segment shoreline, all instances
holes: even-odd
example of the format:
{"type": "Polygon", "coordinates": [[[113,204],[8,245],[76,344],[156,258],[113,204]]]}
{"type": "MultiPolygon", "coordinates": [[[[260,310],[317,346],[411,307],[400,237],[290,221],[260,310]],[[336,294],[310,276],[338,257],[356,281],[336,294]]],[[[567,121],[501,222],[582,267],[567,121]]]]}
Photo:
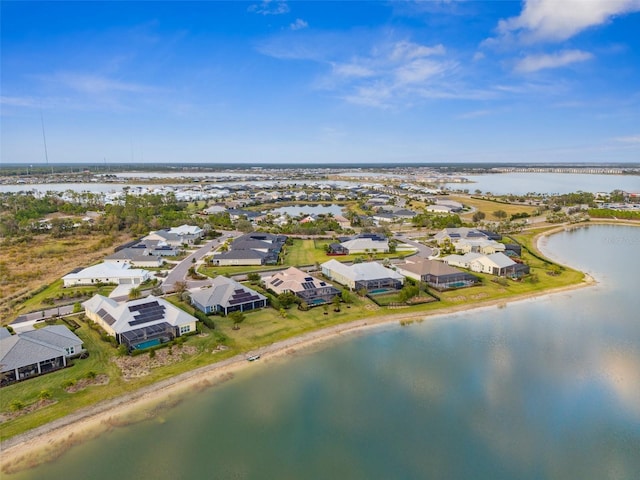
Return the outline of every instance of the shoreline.
{"type": "MultiPolygon", "coordinates": [[[[214,363],[153,384],[131,393],[93,405],[42,426],[6,440],[0,444],[0,471],[4,474],[16,473],[56,459],[73,446],[95,438],[115,428],[125,426],[152,418],[155,414],[180,402],[186,393],[202,390],[231,380],[236,373],[250,367],[252,363],[247,361],[243,353],[229,359],[214,363]]],[[[433,312],[394,313],[341,324],[310,332],[257,349],[263,363],[283,358],[318,345],[328,346],[331,341],[347,335],[359,334],[378,328],[404,322],[420,322],[470,311],[501,307],[508,304],[540,298],[595,285],[597,281],[585,272],[584,277],[580,283],[539,292],[523,294],[512,297],[449,307],[433,312]]],[[[533,242],[538,252],[543,255],[538,246],[540,238],[571,228],[578,228],[598,223],[620,225],[620,222],[610,222],[604,221],[552,228],[535,236],[533,242]]]]}
{"type": "MultiPolygon", "coordinates": [[[[73,446],[92,439],[115,428],[125,426],[152,418],[153,414],[177,404],[184,394],[209,388],[233,379],[235,373],[250,367],[252,363],[247,361],[244,353],[233,357],[159,382],[126,395],[94,405],[4,441],[0,446],[0,472],[7,474],[15,473],[54,460],[73,446]],[[28,452],[24,447],[28,445],[28,452]]],[[[384,315],[350,322],[314,331],[257,349],[261,356],[260,362],[267,363],[319,345],[328,345],[331,341],[347,335],[359,334],[378,328],[404,322],[420,322],[471,311],[502,307],[507,304],[540,298],[595,285],[597,281],[586,273],[581,283],[536,293],[525,294],[507,299],[496,299],[483,302],[446,308],[437,312],[397,314],[384,315]]]]}

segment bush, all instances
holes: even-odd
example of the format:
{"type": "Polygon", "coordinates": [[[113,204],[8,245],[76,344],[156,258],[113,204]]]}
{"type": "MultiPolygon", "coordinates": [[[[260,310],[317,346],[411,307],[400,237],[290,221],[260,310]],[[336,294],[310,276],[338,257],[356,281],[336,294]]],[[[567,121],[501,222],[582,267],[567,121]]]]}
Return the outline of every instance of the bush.
{"type": "Polygon", "coordinates": [[[9,410],[14,412],[19,411],[25,408],[26,405],[21,401],[19,400],[14,400],[10,403],[9,408],[9,410]]]}
{"type": "Polygon", "coordinates": [[[38,397],[40,400],[44,400],[51,399],[52,397],[52,393],[48,390],[44,389],[46,390],[41,390],[38,396],[38,397]]]}
{"type": "Polygon", "coordinates": [[[95,371],[91,370],[87,372],[86,377],[86,378],[91,379],[95,379],[97,375],[97,373],[95,371]]]}
{"type": "Polygon", "coordinates": [[[194,309],[194,313],[193,315],[207,327],[210,329],[214,329],[215,328],[215,324],[213,320],[207,315],[203,312],[197,309],[194,309]]]}

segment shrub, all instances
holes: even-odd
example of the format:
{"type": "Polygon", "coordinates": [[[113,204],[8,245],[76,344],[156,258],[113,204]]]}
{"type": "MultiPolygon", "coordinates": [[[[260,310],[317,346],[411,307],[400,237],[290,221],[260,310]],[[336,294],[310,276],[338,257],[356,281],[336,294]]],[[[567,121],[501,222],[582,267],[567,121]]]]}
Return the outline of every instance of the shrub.
{"type": "Polygon", "coordinates": [[[22,401],[18,400],[14,400],[10,403],[9,407],[10,411],[16,412],[21,410],[25,408],[25,404],[22,401]]]}
{"type": "Polygon", "coordinates": [[[97,375],[97,373],[95,371],[91,370],[87,372],[86,377],[86,378],[91,379],[95,379],[97,375]]]}
{"type": "Polygon", "coordinates": [[[51,399],[52,397],[52,393],[48,390],[44,389],[46,390],[41,390],[38,396],[38,397],[40,400],[44,400],[51,399]]]}

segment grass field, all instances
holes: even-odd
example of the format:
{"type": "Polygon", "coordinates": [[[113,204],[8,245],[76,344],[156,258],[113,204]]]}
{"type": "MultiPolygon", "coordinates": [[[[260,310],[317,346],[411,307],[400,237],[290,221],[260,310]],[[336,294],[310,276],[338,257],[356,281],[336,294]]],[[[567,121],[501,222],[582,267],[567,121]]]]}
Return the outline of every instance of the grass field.
{"type": "Polygon", "coordinates": [[[127,236],[77,235],[69,238],[55,239],[48,236],[35,236],[26,243],[4,243],[0,249],[0,306],[0,316],[4,322],[11,320],[21,312],[31,308],[32,304],[26,302],[30,294],[43,286],[52,284],[74,268],[93,264],[112,253],[114,247],[132,239],[127,236]]]}
{"type": "MultiPolygon", "coordinates": [[[[507,213],[508,217],[514,214],[521,213],[527,213],[532,216],[538,207],[527,205],[500,203],[488,200],[484,200],[475,198],[451,195],[449,198],[465,205],[473,207],[477,210],[486,214],[486,220],[495,221],[501,220],[494,215],[493,212],[501,210],[507,213]]],[[[464,218],[471,218],[473,212],[460,216],[464,218]]]]}

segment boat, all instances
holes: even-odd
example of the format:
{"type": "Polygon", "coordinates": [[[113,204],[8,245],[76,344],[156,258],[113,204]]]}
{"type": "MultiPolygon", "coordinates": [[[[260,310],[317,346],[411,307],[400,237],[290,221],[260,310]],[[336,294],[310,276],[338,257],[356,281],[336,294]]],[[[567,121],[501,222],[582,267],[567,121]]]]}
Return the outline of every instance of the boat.
{"type": "Polygon", "coordinates": [[[247,360],[251,362],[255,361],[261,358],[259,354],[255,354],[253,355],[247,356],[247,360]]]}

